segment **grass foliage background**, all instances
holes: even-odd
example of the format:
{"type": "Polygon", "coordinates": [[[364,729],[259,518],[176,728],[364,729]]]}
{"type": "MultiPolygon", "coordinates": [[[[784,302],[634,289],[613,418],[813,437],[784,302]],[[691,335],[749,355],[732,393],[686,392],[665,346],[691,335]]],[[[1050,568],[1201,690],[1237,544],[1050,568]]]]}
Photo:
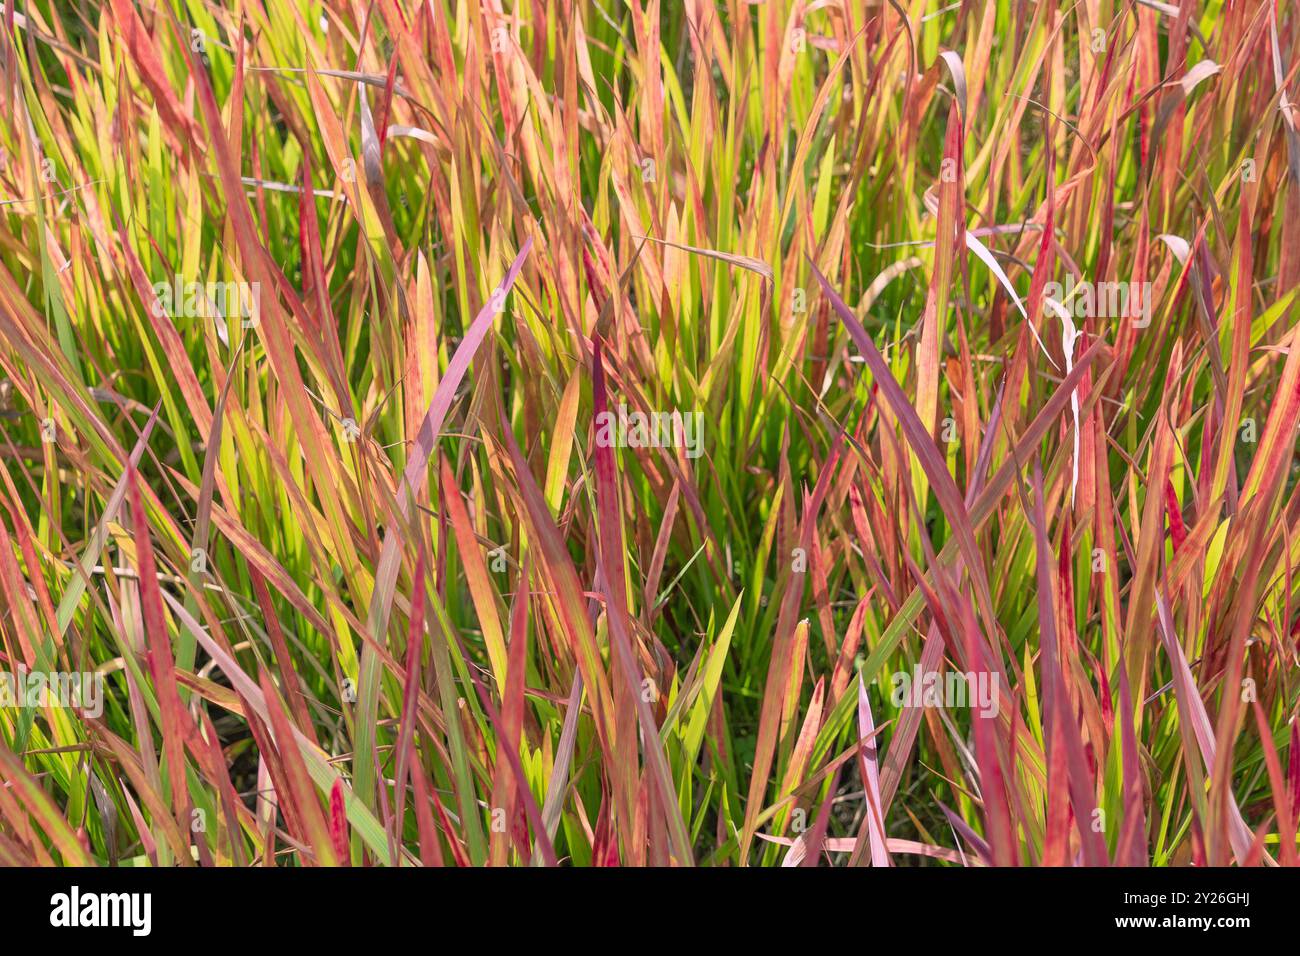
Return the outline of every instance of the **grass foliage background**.
{"type": "Polygon", "coordinates": [[[1300,27],[1295,3],[744,0],[230,0],[32,0],[0,13],[0,636],[3,670],[102,672],[106,707],[0,707],[0,864],[776,865],[1294,864],[1300,773],[1297,730],[1300,528],[1294,452],[1300,420],[1300,144],[1293,107],[1300,27]],[[598,444],[596,416],[617,408],[702,415],[703,451],[598,444]],[[922,669],[992,682],[997,711],[897,704],[893,677],[922,669]],[[257,290],[250,322],[155,306],[155,286],[225,282],[257,290]],[[1150,324],[1058,301],[1065,278],[1150,284],[1150,324]]]}

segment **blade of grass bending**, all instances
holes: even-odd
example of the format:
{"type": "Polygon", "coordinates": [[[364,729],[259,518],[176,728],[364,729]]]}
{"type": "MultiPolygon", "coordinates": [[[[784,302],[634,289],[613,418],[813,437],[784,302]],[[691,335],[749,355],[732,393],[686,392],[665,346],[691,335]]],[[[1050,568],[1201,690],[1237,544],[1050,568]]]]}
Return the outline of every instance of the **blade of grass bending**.
{"type": "Polygon", "coordinates": [[[929,432],[894,377],[888,365],[856,316],[813,263],[813,272],[836,312],[840,317],[870,369],[876,382],[884,394],[908,441],[930,481],[941,506],[953,527],[954,536],[964,559],[987,627],[992,633],[994,617],[984,564],[976,543],[973,528],[963,498],[937,449],[929,432]]]}
{"type": "MultiPolygon", "coordinates": [[[[1089,367],[1102,354],[1111,354],[1109,349],[1098,339],[1076,363],[1075,367],[1021,435],[1014,452],[981,490],[970,510],[971,519],[975,528],[982,527],[1020,470],[1020,462],[1032,457],[1034,448],[1056,422],[1089,367]]],[[[870,683],[909,632],[913,623],[925,607],[925,598],[920,587],[914,587],[902,604],[859,670],[858,679],[870,683]]],[[[823,754],[830,745],[832,737],[845,727],[856,697],[846,693],[837,701],[818,740],[818,752],[823,754]]],[[[938,561],[947,564],[958,558],[956,541],[949,541],[939,552],[938,561]]],[[[1094,386],[1094,392],[1099,394],[1104,387],[1105,375],[1094,386]]]]}
{"type": "MultiPolygon", "coordinates": [[[[394,597],[401,560],[402,526],[427,482],[427,468],[455,394],[475,354],[491,328],[498,304],[504,302],[532,248],[532,240],[529,236],[493,294],[476,315],[441,378],[417,436],[403,476],[398,501],[401,516],[388,527],[376,571],[367,625],[375,641],[383,643],[394,597]]],[[[372,806],[375,780],[374,765],[380,667],[372,649],[366,644],[361,655],[357,715],[357,733],[354,761],[354,794],[368,807],[372,806]]]]}
{"type": "Polygon", "coordinates": [[[65,634],[97,563],[109,532],[109,524],[116,520],[118,510],[126,494],[128,474],[137,467],[158,417],[161,406],[161,400],[154,407],[129,457],[127,467],[110,495],[102,514],[79,561],[73,564],[74,572],[56,610],[60,638],[65,634]]]}

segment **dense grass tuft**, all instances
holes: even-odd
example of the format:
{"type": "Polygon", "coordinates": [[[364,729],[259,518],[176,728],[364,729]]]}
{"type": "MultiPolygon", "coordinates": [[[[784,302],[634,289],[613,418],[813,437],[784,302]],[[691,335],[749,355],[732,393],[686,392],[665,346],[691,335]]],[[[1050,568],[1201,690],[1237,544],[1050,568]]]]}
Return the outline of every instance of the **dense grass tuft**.
{"type": "Polygon", "coordinates": [[[1300,136],[1288,91],[1300,90],[1300,12],[1294,2],[854,2],[662,0],[230,0],[32,0],[0,13],[0,674],[0,864],[211,865],[1148,865],[1296,863],[1300,796],[1300,510],[1294,443],[1300,423],[1300,136]]]}

